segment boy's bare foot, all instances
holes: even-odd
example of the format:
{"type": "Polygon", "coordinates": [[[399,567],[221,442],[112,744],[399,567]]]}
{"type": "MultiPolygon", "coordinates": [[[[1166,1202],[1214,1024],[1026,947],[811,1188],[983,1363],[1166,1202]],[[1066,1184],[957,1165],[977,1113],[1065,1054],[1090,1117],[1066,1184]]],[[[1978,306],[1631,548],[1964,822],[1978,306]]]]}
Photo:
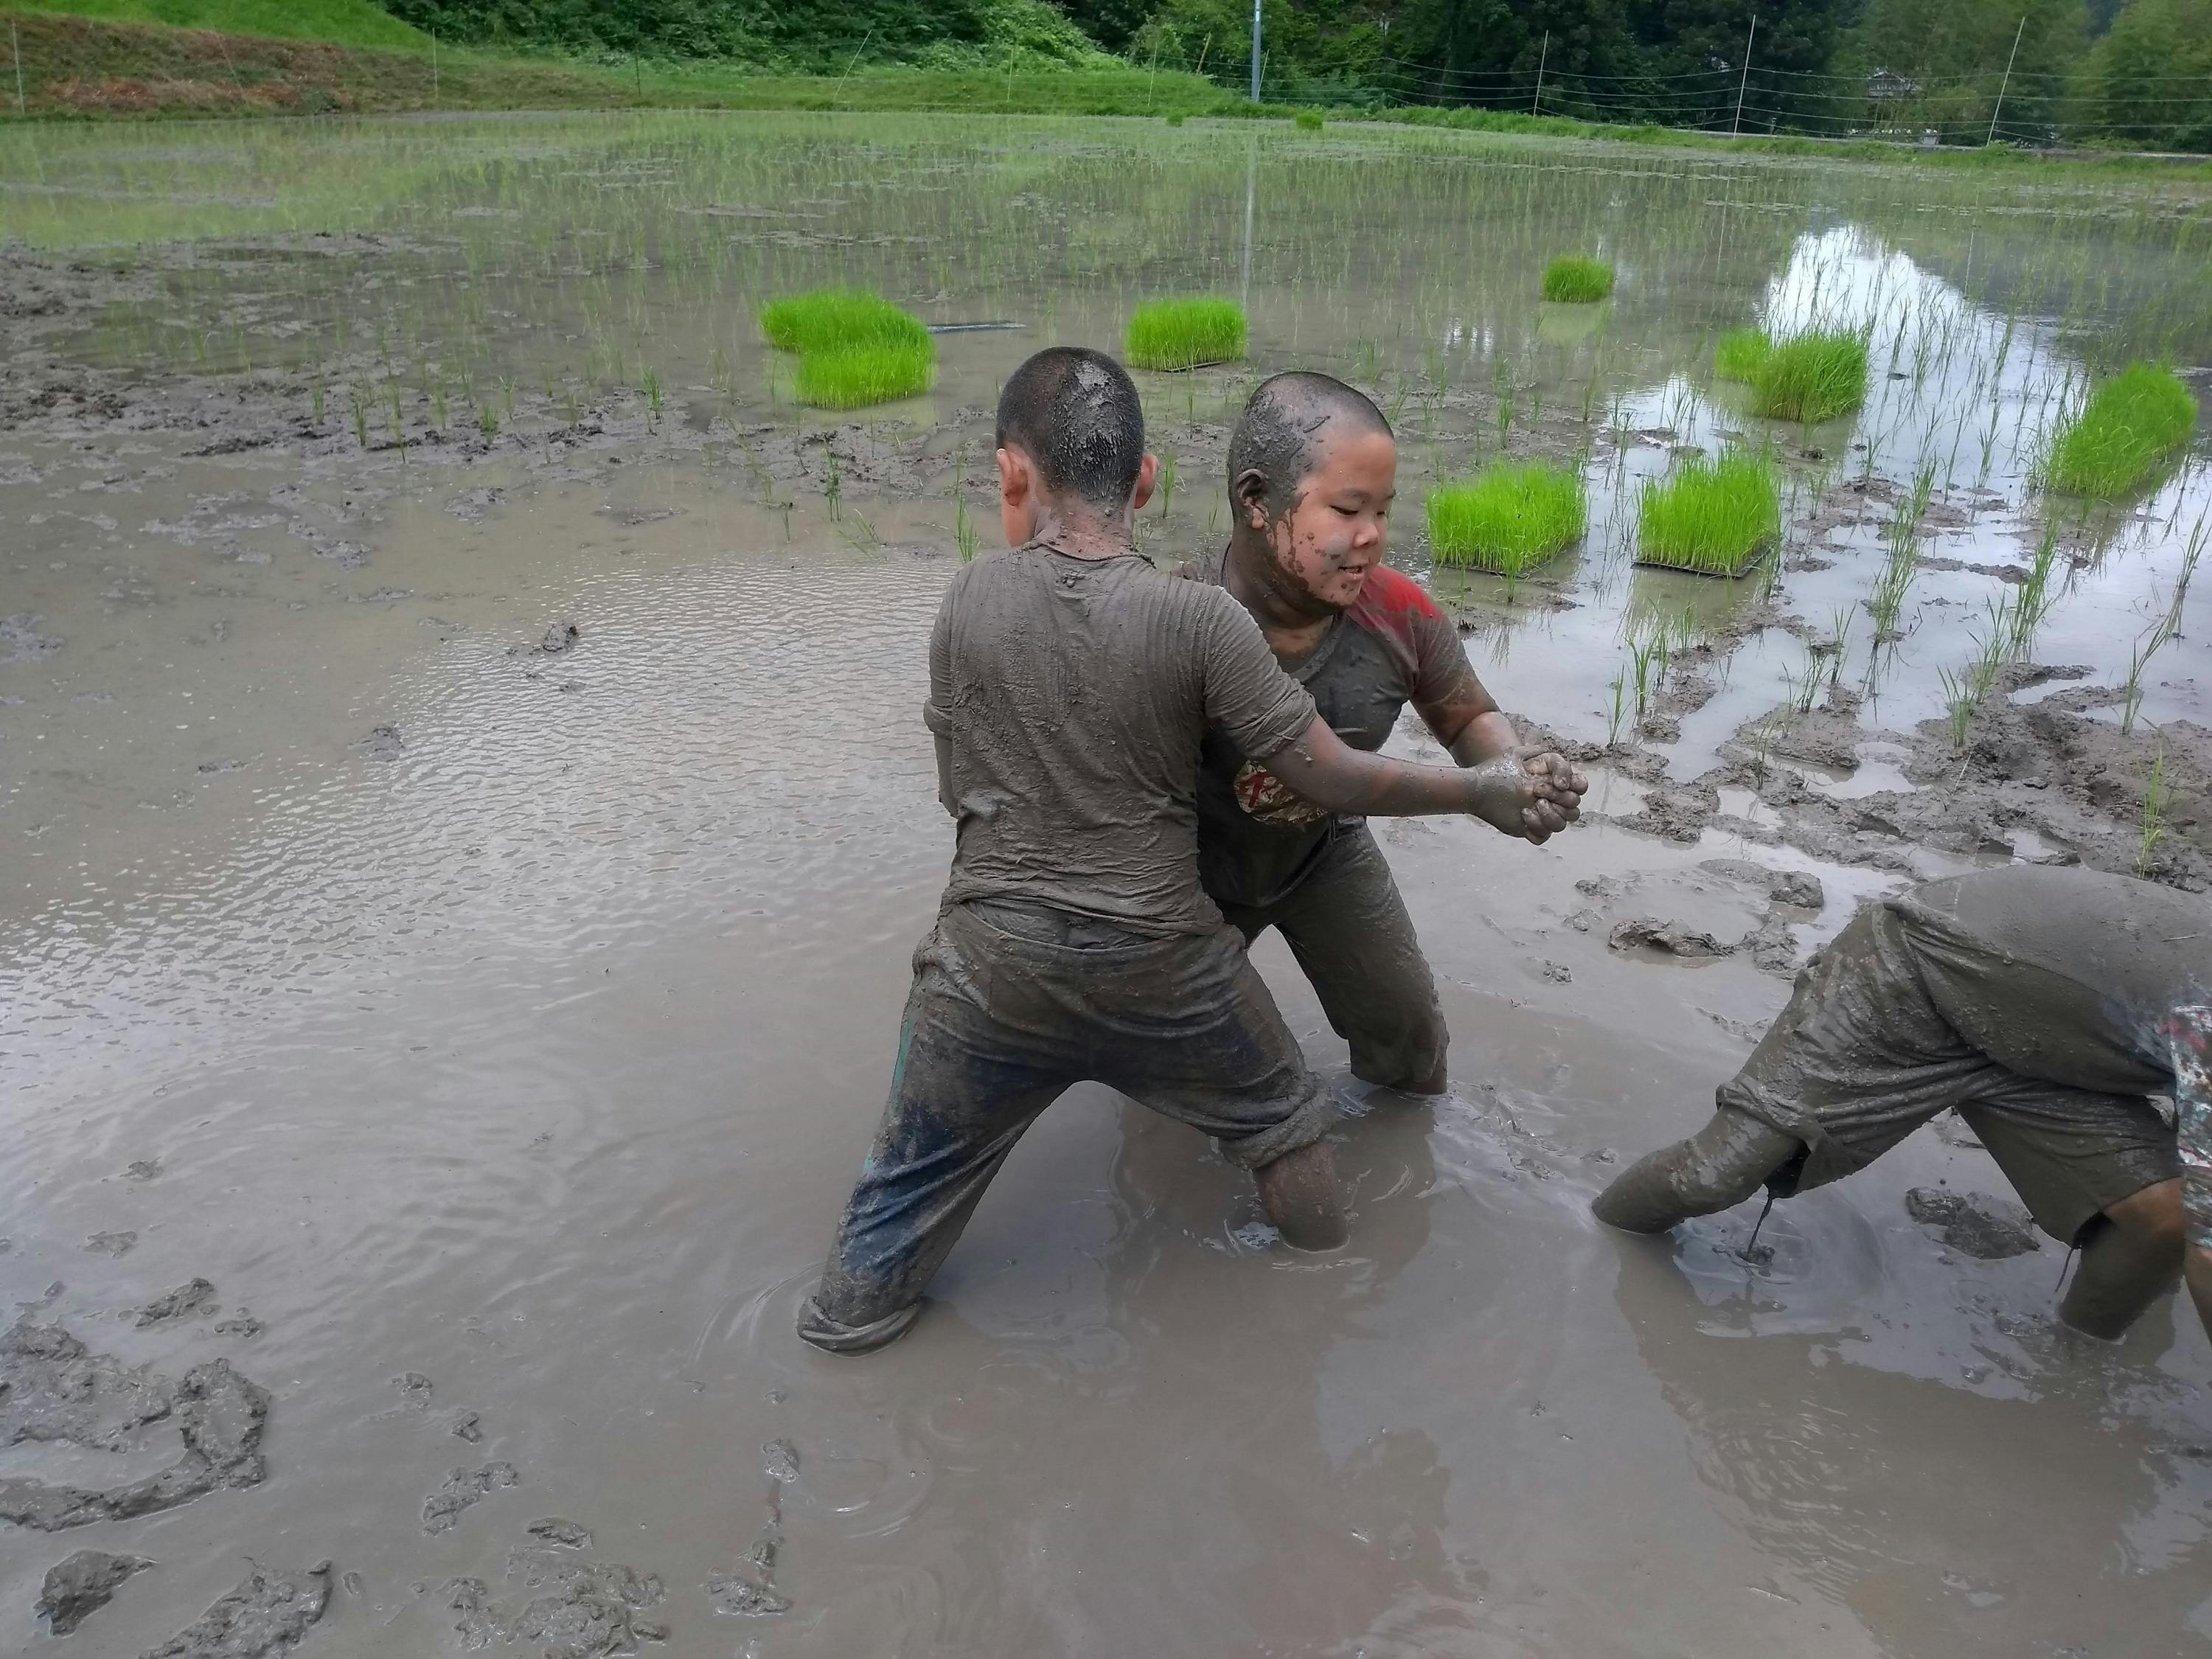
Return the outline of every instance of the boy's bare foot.
{"type": "Polygon", "coordinates": [[[1348,1241],[1348,1225],[1329,1148],[1324,1141],[1316,1141],[1255,1170],[1255,1176],[1264,1212],[1288,1245],[1303,1251],[1319,1252],[1340,1249],[1348,1241]]]}

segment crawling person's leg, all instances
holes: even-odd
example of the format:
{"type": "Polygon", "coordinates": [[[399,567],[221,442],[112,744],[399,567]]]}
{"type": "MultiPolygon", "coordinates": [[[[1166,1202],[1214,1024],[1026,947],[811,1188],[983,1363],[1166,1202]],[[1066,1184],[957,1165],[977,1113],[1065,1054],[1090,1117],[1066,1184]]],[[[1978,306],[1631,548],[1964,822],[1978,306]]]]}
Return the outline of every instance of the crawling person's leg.
{"type": "Polygon", "coordinates": [[[1646,1156],[1613,1181],[1593,1204],[1594,1213],[1608,1225],[1639,1234],[1661,1232],[1690,1218],[1717,1212],[1742,1201],[1804,1152],[1803,1143],[1743,1113],[1723,1107],[1694,1135],[1646,1156]]]}
{"type": "Polygon", "coordinates": [[[2058,1311],[2062,1321],[2076,1330],[2106,1340],[2117,1340],[2157,1298],[2171,1291],[2184,1266],[2185,1238],[2180,1181],[2169,1179],[2106,1207],[2086,1231],[2074,1279],[2058,1311]]]}

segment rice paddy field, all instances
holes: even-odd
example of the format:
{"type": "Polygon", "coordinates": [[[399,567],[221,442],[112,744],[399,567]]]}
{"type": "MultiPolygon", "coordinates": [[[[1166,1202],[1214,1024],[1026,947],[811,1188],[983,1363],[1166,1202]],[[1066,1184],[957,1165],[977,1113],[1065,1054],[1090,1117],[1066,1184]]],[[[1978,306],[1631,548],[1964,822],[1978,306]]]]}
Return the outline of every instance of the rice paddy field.
{"type": "MultiPolygon", "coordinates": [[[[1914,1186],[2009,1198],[1986,1153],[1946,1121],[1858,1177],[1777,1206],[1747,1257],[1756,1204],[1648,1242],[1604,1234],[1587,1201],[1618,1164],[1688,1129],[1852,906],[1919,877],[2051,860],[2212,888],[2212,201],[2188,183],[1922,169],[1402,130],[1017,118],[655,114],[0,131],[0,1295],[100,1352],[173,1378],[219,1357],[270,1393],[266,1480],[53,1535],[11,1525],[0,1559],[0,1628],[30,1644],[43,1574],[80,1546],[155,1559],[78,1636],[117,1654],[157,1648],[259,1563],[333,1571],[304,1659],[398,1653],[1492,1655],[2212,1655],[2212,1351],[2166,1304],[2109,1349],[2051,1324],[2057,1244],[1985,1261],[1913,1218],[1914,1186]],[[1400,434],[1392,562],[1427,587],[1504,708],[1593,774],[1587,822],[1538,850],[1458,820],[1376,827],[1433,963],[1455,1041],[1449,1097],[1346,1119],[1354,1245],[1325,1260],[1275,1249],[1245,1179],[1188,1132],[1086,1085],[1024,1139],[906,1340],[868,1360],[827,1359],[790,1334],[884,1097],[909,973],[950,851],[921,708],[929,625],[951,574],[997,546],[990,410],[1005,374],[1047,343],[1123,347],[1143,307],[1197,296],[1139,378],[1164,477],[1139,536],[1167,564],[1221,547],[1228,425],[1261,376],[1320,368],[1367,390],[1400,434]],[[1524,556],[1433,556],[1430,492],[1539,461],[1572,476],[1524,556]],[[1689,514],[1733,576],[1646,540],[1662,492],[1748,459],[1761,486],[1689,514]],[[1547,302],[1545,271],[1570,255],[1611,270],[1603,304],[1547,302]],[[830,289],[877,296],[823,337],[781,302],[830,289]]],[[[0,1446],[0,1483],[134,1481],[179,1454],[159,1422],[140,1443],[0,1446]]],[[[1270,937],[1255,955],[1317,1065],[1345,1059],[1287,950],[1270,937]]],[[[1393,750],[1438,756],[1409,719],[1393,750]]]]}

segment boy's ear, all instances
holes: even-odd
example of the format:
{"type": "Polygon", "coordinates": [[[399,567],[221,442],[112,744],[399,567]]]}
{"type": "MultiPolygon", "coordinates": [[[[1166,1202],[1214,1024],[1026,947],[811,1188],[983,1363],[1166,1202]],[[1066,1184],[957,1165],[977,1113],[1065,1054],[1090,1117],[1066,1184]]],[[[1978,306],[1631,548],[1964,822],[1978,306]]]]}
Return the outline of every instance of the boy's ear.
{"type": "Polygon", "coordinates": [[[1026,501],[1033,487],[1033,476],[1028,458],[1018,450],[1009,447],[999,447],[994,455],[1000,483],[1002,503],[1018,507],[1026,501]]]}
{"type": "Polygon", "coordinates": [[[1158,480],[1159,464],[1157,455],[1148,453],[1142,458],[1132,500],[1133,510],[1141,511],[1152,497],[1158,480]]]}
{"type": "Polygon", "coordinates": [[[1231,490],[1235,511],[1244,525],[1255,531],[1266,531],[1270,522],[1267,504],[1268,481],[1267,476],[1257,468],[1247,468],[1232,481],[1231,490]]]}

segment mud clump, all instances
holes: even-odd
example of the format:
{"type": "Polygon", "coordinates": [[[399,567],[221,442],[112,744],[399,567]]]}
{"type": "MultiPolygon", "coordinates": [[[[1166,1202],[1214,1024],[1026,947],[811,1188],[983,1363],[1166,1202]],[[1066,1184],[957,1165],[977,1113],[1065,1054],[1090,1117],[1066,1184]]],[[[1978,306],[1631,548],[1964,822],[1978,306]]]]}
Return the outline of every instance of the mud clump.
{"type": "Polygon", "coordinates": [[[594,1540],[588,1529],[572,1521],[556,1516],[542,1518],[530,1523],[526,1529],[529,1535],[546,1544],[570,1549],[588,1549],[594,1540]]]}
{"type": "Polygon", "coordinates": [[[138,1234],[134,1231],[99,1231],[87,1238],[84,1247],[88,1252],[118,1258],[128,1253],[136,1244],[138,1234]]]}
{"type": "Polygon", "coordinates": [[[1940,1229],[1944,1245],[1979,1260],[2002,1260],[2036,1252],[2040,1249],[2025,1211],[1985,1194],[1955,1193],[1942,1188],[1921,1187],[1909,1190],[1904,1200],[1906,1212],[1917,1223],[1940,1229]]]}
{"type": "Polygon", "coordinates": [[[542,637],[537,648],[541,654],[554,655],[563,653],[574,647],[580,638],[581,631],[578,624],[573,621],[563,619],[550,625],[542,637]]]}
{"type": "Polygon", "coordinates": [[[177,1422],[185,1449],[173,1465],[143,1480],[102,1491],[63,1486],[21,1477],[0,1480],[0,1517],[37,1530],[60,1531],[102,1521],[129,1518],[171,1509],[219,1489],[256,1486],[267,1477],[260,1445],[265,1429],[270,1396],[220,1358],[195,1368],[174,1386],[143,1368],[130,1370],[109,1357],[89,1354],[80,1341],[58,1326],[37,1327],[24,1322],[0,1341],[0,1444],[26,1440],[67,1441],[96,1449],[127,1450],[143,1425],[168,1418],[177,1422]]]}
{"type": "Polygon", "coordinates": [[[443,1483],[423,1500],[422,1510],[422,1531],[434,1535],[452,1529],[463,1511],[494,1492],[514,1486],[519,1480],[519,1474],[512,1464],[495,1461],[478,1469],[455,1468],[450,1472],[443,1483]]]}
{"type": "Polygon", "coordinates": [[[1680,922],[1644,916],[1621,922],[1613,928],[1607,942],[1611,949],[1623,951],[1646,946],[1683,959],[1699,959],[1731,955],[1737,946],[1720,941],[1711,933],[1680,922]]]}
{"type": "Polygon", "coordinates": [[[368,758],[381,761],[398,759],[404,751],[405,744],[399,728],[392,723],[381,723],[372,728],[368,734],[360,741],[358,746],[368,758]]]}
{"type": "Polygon", "coordinates": [[[131,1312],[134,1326],[143,1328],[213,1313],[218,1306],[216,1285],[204,1278],[196,1278],[131,1312]]]}
{"type": "Polygon", "coordinates": [[[774,1576],[783,1539],[781,1512],[784,1488],[799,1478],[799,1452],[790,1441],[779,1438],[764,1445],[763,1470],[770,1481],[767,1514],[763,1526],[738,1573],[712,1572],[704,1584],[717,1613],[744,1618],[776,1617],[790,1612],[793,1603],[775,1587],[774,1576]]]}
{"type": "Polygon", "coordinates": [[[155,1564],[143,1558],[115,1555],[89,1549],[78,1551],[46,1571],[35,1610],[55,1636],[65,1636],[75,1631],[88,1617],[106,1605],[125,1581],[155,1564]]]}
{"type": "Polygon", "coordinates": [[[331,1563],[326,1560],[302,1573],[276,1572],[255,1565],[249,1577],[210,1607],[199,1620],[158,1647],[147,1651],[140,1659],[276,1659],[295,1648],[326,1609],[331,1589],[331,1563]]]}
{"type": "Polygon", "coordinates": [[[530,1644],[547,1659],[602,1659],[634,1651],[640,1643],[665,1641],[665,1627],[641,1614],[664,1600],[665,1589],[659,1578],[621,1564],[581,1559],[558,1549],[525,1547],[509,1552],[506,1575],[532,1595],[515,1609],[494,1598],[489,1584],[477,1577],[449,1579],[441,1590],[449,1610],[459,1615],[453,1626],[465,1649],[479,1650],[495,1641],[530,1644]]]}

